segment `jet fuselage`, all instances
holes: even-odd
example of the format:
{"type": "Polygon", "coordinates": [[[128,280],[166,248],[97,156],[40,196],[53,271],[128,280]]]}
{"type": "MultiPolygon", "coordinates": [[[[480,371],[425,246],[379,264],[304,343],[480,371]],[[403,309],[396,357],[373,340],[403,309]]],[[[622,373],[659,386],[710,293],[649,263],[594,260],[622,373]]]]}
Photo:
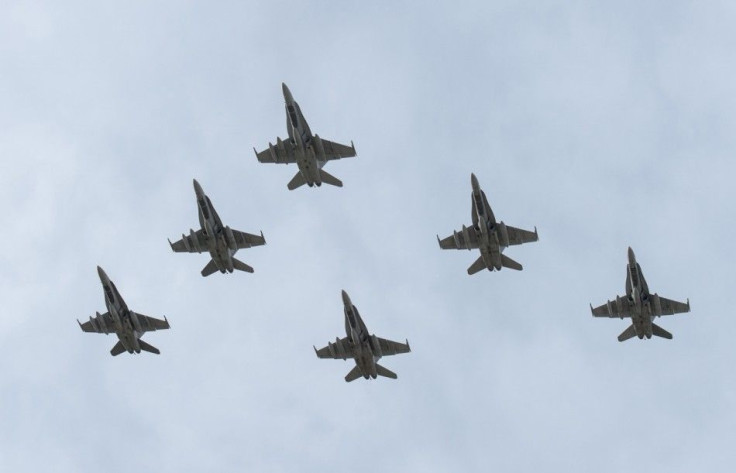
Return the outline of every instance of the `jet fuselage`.
{"type": "Polygon", "coordinates": [[[103,288],[106,307],[113,321],[115,332],[123,346],[130,353],[140,353],[141,350],[139,340],[143,333],[136,315],[134,312],[130,311],[117,289],[115,285],[108,277],[102,268],[98,266],[98,272],[103,288]]]}
{"type": "Polygon", "coordinates": [[[290,91],[286,85],[282,83],[282,90],[284,95],[287,127],[289,138],[295,147],[296,163],[300,171],[306,180],[307,184],[311,187],[315,185],[321,186],[322,182],[319,170],[325,165],[326,161],[324,151],[321,140],[318,135],[313,135],[304,117],[298,104],[294,99],[290,91]]]}
{"type": "Polygon", "coordinates": [[[197,198],[198,212],[199,219],[202,231],[208,236],[208,249],[212,259],[220,272],[234,272],[233,256],[236,252],[236,247],[235,240],[231,232],[229,227],[223,226],[222,221],[213,206],[209,198],[204,192],[201,186],[195,179],[193,182],[197,198]]]}
{"type": "Polygon", "coordinates": [[[480,187],[477,179],[475,175],[471,173],[471,179],[472,191],[471,196],[473,225],[478,233],[479,241],[479,249],[482,257],[488,269],[500,270],[502,266],[501,254],[508,244],[508,239],[499,238],[499,233],[501,229],[505,229],[503,222],[497,223],[490,205],[484,192],[480,187]]]}
{"type": "Polygon", "coordinates": [[[635,328],[637,335],[640,339],[652,337],[652,322],[657,315],[661,315],[661,309],[658,311],[656,307],[656,302],[657,296],[652,297],[649,293],[649,289],[640,266],[636,261],[633,250],[629,247],[628,252],[627,274],[626,283],[626,294],[632,304],[632,322],[635,328]]]}
{"type": "Polygon", "coordinates": [[[342,291],[344,306],[346,334],[352,345],[354,350],[354,358],[357,365],[365,379],[371,378],[375,379],[378,376],[376,364],[381,357],[377,353],[381,350],[377,347],[378,343],[369,332],[357,309],[352,303],[346,292],[342,291]]]}

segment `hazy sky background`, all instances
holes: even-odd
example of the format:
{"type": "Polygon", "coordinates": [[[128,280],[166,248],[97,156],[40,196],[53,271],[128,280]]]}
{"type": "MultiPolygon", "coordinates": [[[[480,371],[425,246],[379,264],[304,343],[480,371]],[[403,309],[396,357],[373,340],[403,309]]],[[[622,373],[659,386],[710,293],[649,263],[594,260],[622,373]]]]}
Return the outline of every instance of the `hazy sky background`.
{"type": "Polygon", "coordinates": [[[0,198],[4,211],[0,260],[0,470],[18,472],[298,472],[508,472],[733,471],[736,417],[736,318],[733,314],[736,150],[736,9],[732,2],[425,2],[198,2],[194,1],[54,2],[9,0],[0,5],[0,198]],[[314,132],[335,142],[355,142],[358,158],[330,163],[325,169],[345,182],[345,188],[285,189],[297,167],[259,164],[252,151],[286,134],[281,82],[287,82],[314,132]],[[441,251],[435,240],[470,222],[470,172],[475,172],[498,218],[517,227],[539,230],[540,242],[507,250],[525,271],[465,274],[477,252],[441,251]],[[238,253],[256,272],[200,277],[208,256],[172,253],[166,240],[198,226],[192,178],[198,178],[227,226],[265,235],[268,245],[238,253]],[[616,341],[626,321],[592,319],[588,308],[624,292],[627,246],[633,247],[653,292],[692,303],[693,313],[657,320],[675,339],[616,341]],[[344,334],[340,289],[347,290],[373,333],[411,343],[413,353],[382,360],[400,379],[343,382],[352,362],[318,360],[311,349],[344,334]],[[163,354],[109,356],[116,337],[82,333],[75,321],[105,310],[97,266],[103,266],[133,311],[169,319],[172,329],[145,335],[163,354]]]}

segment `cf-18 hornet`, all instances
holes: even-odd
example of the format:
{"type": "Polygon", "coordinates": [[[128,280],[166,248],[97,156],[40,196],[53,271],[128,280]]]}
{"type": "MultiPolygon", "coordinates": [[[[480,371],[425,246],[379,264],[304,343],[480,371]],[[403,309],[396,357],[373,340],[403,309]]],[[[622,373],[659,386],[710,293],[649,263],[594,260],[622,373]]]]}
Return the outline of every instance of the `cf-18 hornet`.
{"type": "Polygon", "coordinates": [[[506,247],[537,241],[538,237],[536,226],[533,232],[506,225],[502,222],[497,222],[492,211],[485,194],[481,188],[475,175],[471,174],[472,193],[471,197],[472,211],[472,226],[466,228],[464,224],[461,231],[455,231],[453,235],[441,240],[437,237],[441,249],[480,249],[480,256],[467,270],[468,274],[472,275],[484,269],[492,270],[499,270],[503,267],[522,271],[523,266],[502,253],[506,247]]]}
{"type": "Polygon", "coordinates": [[[345,327],[347,336],[341,339],[337,337],[334,343],[328,343],[328,346],[318,350],[314,347],[316,353],[319,358],[346,359],[353,358],[356,365],[345,377],[345,382],[350,382],[362,376],[366,379],[373,378],[380,376],[396,379],[396,374],[377,363],[382,356],[387,356],[410,352],[409,342],[401,343],[388,340],[370,334],[357,309],[352,303],[347,293],[343,289],[342,296],[344,307],[345,327]]]}
{"type": "Polygon", "coordinates": [[[260,236],[238,231],[223,225],[209,198],[195,178],[193,182],[197,201],[199,221],[202,229],[195,231],[190,229],[189,235],[182,234],[182,238],[173,244],[169,239],[169,244],[174,252],[184,252],[195,253],[209,252],[212,259],[201,272],[202,276],[208,276],[219,270],[222,273],[238,270],[253,273],[255,269],[233,257],[239,249],[266,244],[262,231],[260,236]]]}
{"type": "Polygon", "coordinates": [[[324,183],[342,188],[342,182],[322,169],[327,161],[357,156],[354,145],[348,146],[322,139],[317,135],[313,135],[297,103],[286,85],[282,83],[282,87],[285,103],[287,123],[288,139],[284,141],[277,137],[276,145],[269,143],[269,148],[259,153],[254,149],[258,160],[263,163],[281,163],[285,164],[294,163],[298,165],[299,171],[287,186],[290,191],[306,184],[310,187],[319,186],[324,183]]]}
{"type": "Polygon", "coordinates": [[[636,336],[640,339],[646,338],[650,339],[653,335],[671,340],[673,335],[652,322],[654,318],[679,313],[685,313],[690,311],[689,298],[686,303],[679,302],[662,297],[657,294],[650,294],[648,286],[640,266],[636,261],[633,250],[628,247],[628,260],[626,280],[626,295],[622,297],[617,296],[615,301],[607,301],[607,303],[595,308],[591,307],[593,317],[625,318],[631,318],[632,324],[618,336],[618,340],[622,342],[636,336]]]}
{"type": "Polygon", "coordinates": [[[95,317],[90,317],[89,321],[82,323],[78,322],[83,331],[108,334],[115,333],[119,339],[118,343],[111,349],[111,355],[116,356],[125,351],[129,353],[139,353],[143,350],[156,354],[161,354],[158,349],[140,339],[145,332],[158,330],[169,329],[169,324],[165,317],[161,320],[131,311],[127,306],[114,284],[108,277],[102,268],[97,266],[98,274],[102,283],[107,311],[103,314],[97,312],[95,317]]]}

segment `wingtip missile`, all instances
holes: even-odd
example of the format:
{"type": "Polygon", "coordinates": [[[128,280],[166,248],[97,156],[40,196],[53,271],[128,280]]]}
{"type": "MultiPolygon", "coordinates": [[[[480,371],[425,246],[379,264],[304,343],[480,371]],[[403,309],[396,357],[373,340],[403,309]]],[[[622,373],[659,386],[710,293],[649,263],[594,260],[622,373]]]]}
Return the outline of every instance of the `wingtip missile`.
{"type": "Polygon", "coordinates": [[[594,315],[594,310],[592,306],[592,304],[589,304],[591,312],[591,315],[594,315]]]}
{"type": "Polygon", "coordinates": [[[351,139],[351,146],[353,153],[357,155],[357,153],[353,142],[351,139]]]}

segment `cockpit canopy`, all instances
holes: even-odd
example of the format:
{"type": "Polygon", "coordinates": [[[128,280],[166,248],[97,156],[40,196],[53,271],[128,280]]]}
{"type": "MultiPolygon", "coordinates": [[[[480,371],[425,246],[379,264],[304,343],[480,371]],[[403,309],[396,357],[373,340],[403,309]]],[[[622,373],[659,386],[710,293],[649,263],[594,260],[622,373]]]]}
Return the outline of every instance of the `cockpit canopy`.
{"type": "Polygon", "coordinates": [[[289,105],[288,104],[287,109],[292,127],[297,127],[298,125],[298,120],[295,108],[293,105],[289,105]]]}

